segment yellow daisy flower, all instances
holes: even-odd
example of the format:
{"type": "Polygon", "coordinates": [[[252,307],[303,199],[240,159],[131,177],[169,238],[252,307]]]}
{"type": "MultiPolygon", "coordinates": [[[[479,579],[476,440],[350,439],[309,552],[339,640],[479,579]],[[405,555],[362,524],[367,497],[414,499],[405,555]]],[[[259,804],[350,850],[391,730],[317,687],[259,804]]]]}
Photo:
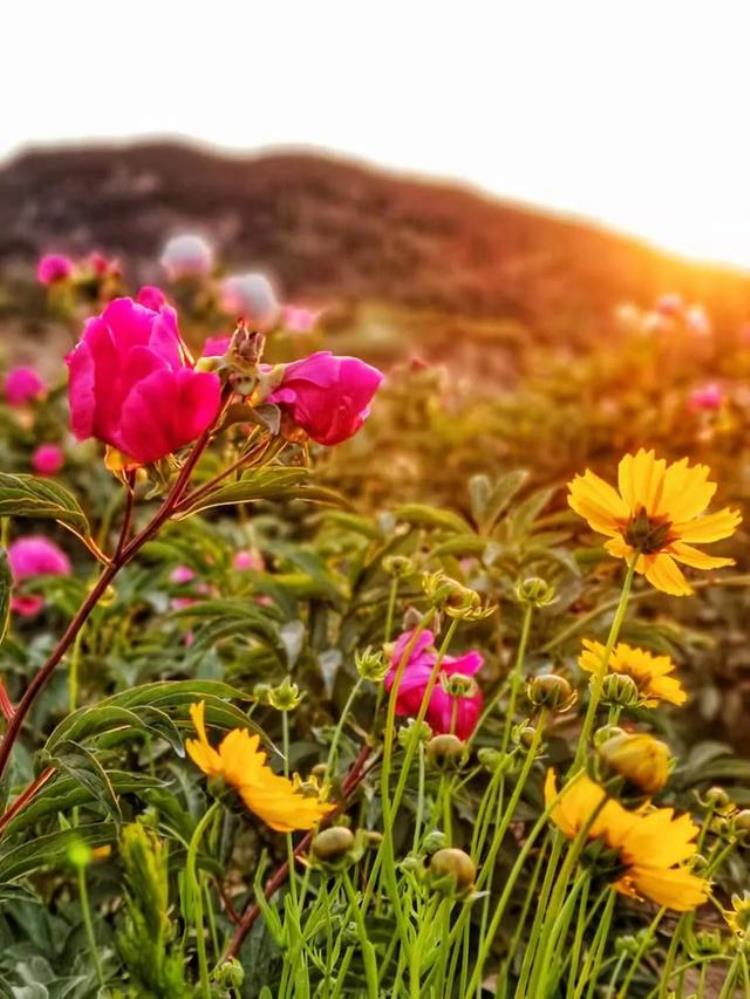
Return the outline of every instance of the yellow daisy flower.
{"type": "MultiPolygon", "coordinates": [[[[655,655],[645,650],[620,642],[613,648],[608,661],[608,671],[629,676],[635,683],[646,707],[655,707],[659,701],[666,701],[675,705],[682,705],[687,699],[687,694],[678,679],[670,675],[676,670],[676,665],[668,655],[655,655]]],[[[578,660],[579,666],[586,672],[597,674],[604,659],[605,646],[597,641],[586,639],[583,642],[584,649],[578,660]]]]}
{"type": "MultiPolygon", "coordinates": [[[[586,825],[598,808],[600,809],[588,831],[588,839],[601,841],[608,849],[616,852],[619,865],[614,887],[620,893],[637,898],[647,897],[659,905],[679,911],[691,911],[703,903],[708,895],[709,883],[681,865],[695,855],[698,828],[687,814],[675,818],[672,809],[656,809],[648,813],[629,811],[607,795],[605,789],[584,775],[578,775],[568,784],[551,813],[552,820],[568,839],[572,839],[586,825]]],[[[548,806],[557,796],[556,774],[550,768],[545,781],[545,800],[548,806]]]]}
{"type": "Polygon", "coordinates": [[[305,794],[298,779],[294,781],[274,773],[266,762],[266,754],[260,750],[259,735],[250,735],[246,729],[236,729],[229,732],[216,749],[208,742],[205,726],[205,702],[191,705],[190,715],[199,738],[186,740],[186,750],[195,764],[209,777],[220,777],[228,784],[235,788],[245,805],[271,828],[281,832],[290,832],[299,829],[309,830],[333,810],[334,806],[321,800],[320,796],[309,796],[305,794]]]}
{"type": "Polygon", "coordinates": [[[734,560],[709,556],[694,547],[692,543],[710,543],[731,536],[741,521],[739,512],[727,508],[707,516],[705,511],[716,490],[716,484],[708,481],[709,469],[702,465],[689,467],[687,459],[668,465],[665,460],[656,458],[654,452],[641,449],[635,455],[629,454],[623,457],[618,466],[618,491],[590,470],[576,477],[569,485],[569,504],[574,511],[586,519],[593,530],[608,537],[605,547],[612,556],[629,560],[637,554],[636,571],[644,575],[655,588],[673,595],[689,595],[692,590],[677,563],[700,569],[714,569],[734,564],[734,560]]]}

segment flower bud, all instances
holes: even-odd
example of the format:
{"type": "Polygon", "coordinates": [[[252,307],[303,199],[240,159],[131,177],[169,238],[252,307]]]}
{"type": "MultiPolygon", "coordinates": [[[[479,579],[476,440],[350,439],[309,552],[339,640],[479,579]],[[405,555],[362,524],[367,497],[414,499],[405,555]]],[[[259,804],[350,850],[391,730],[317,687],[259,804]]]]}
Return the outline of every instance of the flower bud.
{"type": "Polygon", "coordinates": [[[258,682],[253,689],[253,696],[257,702],[263,705],[267,705],[270,704],[270,698],[272,687],[268,682],[258,682]]]}
{"type": "Polygon", "coordinates": [[[465,758],[466,750],[466,744],[456,736],[452,734],[439,734],[431,738],[427,743],[426,748],[427,757],[437,768],[450,767],[460,767],[465,758]]]}
{"type": "Polygon", "coordinates": [[[311,845],[311,852],[317,860],[326,862],[339,860],[353,849],[355,842],[355,837],[351,830],[343,826],[334,826],[318,833],[313,839],[311,845]]]}
{"type": "Polygon", "coordinates": [[[440,673],[440,683],[443,690],[450,696],[454,698],[466,698],[473,697],[476,693],[478,688],[474,677],[459,673],[450,674],[446,673],[440,673]]]}
{"type": "Polygon", "coordinates": [[[472,889],[476,876],[476,865],[470,856],[462,850],[454,848],[443,848],[432,855],[429,866],[429,879],[433,888],[444,891],[447,887],[459,894],[464,894],[472,889]]]}
{"type": "Polygon", "coordinates": [[[222,310],[230,315],[241,316],[252,328],[266,333],[276,325],[280,317],[281,309],[274,290],[268,278],[262,273],[248,273],[241,275],[233,275],[225,278],[221,285],[220,298],[222,310]]]}
{"type": "Polygon", "coordinates": [[[432,605],[437,608],[443,608],[449,617],[465,620],[478,620],[491,614],[495,608],[483,608],[480,595],[476,591],[464,586],[441,571],[425,575],[421,583],[426,596],[432,605]]]}
{"type": "Polygon", "coordinates": [[[704,800],[707,806],[713,807],[717,811],[722,812],[731,807],[732,803],[729,795],[726,790],[719,786],[713,786],[705,792],[704,800]]]}
{"type": "Polygon", "coordinates": [[[407,556],[399,555],[392,555],[385,557],[382,561],[382,566],[384,571],[395,578],[407,578],[415,574],[416,568],[413,560],[407,556]]]}
{"type": "Polygon", "coordinates": [[[429,855],[441,850],[445,846],[447,837],[441,830],[434,830],[425,837],[423,845],[425,852],[429,855]]]}
{"type": "Polygon", "coordinates": [[[281,684],[270,689],[269,695],[269,704],[275,709],[281,711],[290,711],[295,709],[300,703],[302,698],[298,686],[289,679],[289,677],[285,677],[281,684]]]}
{"type": "MultiPolygon", "coordinates": [[[[250,330],[242,320],[235,330],[231,338],[227,355],[228,363],[233,370],[249,376],[254,376],[258,365],[262,357],[265,346],[265,336],[255,330],[250,330]]],[[[254,381],[253,383],[244,394],[248,394],[254,386],[254,381]]],[[[236,386],[239,392],[242,383],[238,382],[236,386]]]]}
{"type": "Polygon", "coordinates": [[[399,728],[397,737],[400,746],[405,749],[411,744],[411,740],[415,739],[417,743],[426,743],[432,738],[432,730],[428,723],[424,721],[418,723],[416,718],[409,718],[406,723],[399,728]]]}
{"type": "Polygon", "coordinates": [[[632,707],[638,704],[640,697],[637,685],[631,677],[625,674],[611,673],[603,677],[601,702],[606,705],[624,707],[632,707]]]}
{"type": "Polygon", "coordinates": [[[555,587],[540,577],[529,577],[518,582],[515,587],[516,598],[520,604],[540,608],[553,603],[556,599],[555,587]]]}
{"type": "Polygon", "coordinates": [[[557,674],[551,673],[535,677],[527,683],[526,693],[528,698],[534,706],[564,713],[572,707],[576,699],[576,694],[567,679],[557,674]]]}
{"type": "Polygon", "coordinates": [[[527,749],[530,749],[536,736],[536,729],[528,725],[516,725],[512,731],[512,738],[515,743],[527,749]]]}
{"type": "Polygon", "coordinates": [[[604,725],[594,731],[593,738],[594,747],[597,747],[608,740],[617,736],[624,734],[624,730],[618,726],[614,725],[604,725]]]}
{"type": "Polygon", "coordinates": [[[509,760],[508,754],[495,749],[491,747],[481,747],[477,753],[477,758],[484,769],[491,773],[498,773],[502,772],[507,768],[509,760]]]}
{"type": "Polygon", "coordinates": [[[231,959],[223,961],[219,964],[213,973],[213,981],[219,988],[229,990],[239,990],[244,983],[245,979],[245,972],[241,964],[235,957],[231,959]]]}
{"type": "Polygon", "coordinates": [[[724,949],[724,943],[720,932],[717,928],[716,930],[702,930],[695,933],[693,940],[693,949],[696,955],[717,955],[722,953],[724,949]]]}
{"type": "Polygon", "coordinates": [[[732,819],[732,830],[742,844],[746,844],[750,845],[750,809],[743,809],[735,814],[732,819]]]}
{"type": "Polygon", "coordinates": [[[360,652],[355,652],[355,666],[359,675],[362,679],[377,683],[382,682],[387,674],[390,666],[381,652],[372,651],[370,645],[367,648],[360,652]]]}
{"type": "Polygon", "coordinates": [[[93,859],[93,851],[89,844],[82,840],[78,840],[70,844],[67,853],[67,859],[72,866],[79,870],[87,868],[91,863],[93,859]]]}
{"type": "Polygon", "coordinates": [[[668,747],[662,742],[645,733],[622,733],[611,738],[601,744],[597,749],[598,756],[609,768],[648,795],[653,795],[663,788],[669,777],[671,757],[668,747]]]}

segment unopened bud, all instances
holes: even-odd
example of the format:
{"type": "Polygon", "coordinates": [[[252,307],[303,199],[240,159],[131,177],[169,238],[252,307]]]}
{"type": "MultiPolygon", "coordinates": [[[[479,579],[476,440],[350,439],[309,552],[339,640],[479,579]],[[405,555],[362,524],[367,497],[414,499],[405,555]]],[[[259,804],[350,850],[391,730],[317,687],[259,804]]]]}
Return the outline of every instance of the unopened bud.
{"type": "Polygon", "coordinates": [[[520,604],[541,608],[554,602],[556,598],[555,588],[541,577],[529,577],[516,583],[515,592],[516,598],[520,604]]]}
{"type": "Polygon", "coordinates": [[[298,686],[289,679],[289,677],[285,677],[281,684],[272,688],[269,693],[269,704],[275,709],[281,711],[290,711],[295,709],[302,700],[298,686]]]}
{"type": "Polygon", "coordinates": [[[236,371],[246,375],[254,375],[262,357],[265,345],[265,336],[257,331],[249,329],[242,321],[232,335],[227,356],[230,366],[236,371]]]}
{"type": "Polygon", "coordinates": [[[473,888],[476,875],[476,865],[470,856],[462,850],[454,848],[443,848],[431,856],[429,867],[430,882],[436,890],[443,890],[447,888],[459,894],[464,894],[473,888]]]}
{"type": "Polygon", "coordinates": [[[513,740],[519,745],[527,749],[530,749],[536,737],[536,729],[528,725],[517,725],[512,731],[513,740]]]}
{"type": "Polygon", "coordinates": [[[417,743],[426,743],[432,738],[432,730],[428,723],[424,721],[418,722],[416,718],[410,718],[406,724],[400,727],[397,738],[400,746],[405,749],[412,744],[412,739],[417,743]]]}
{"type": "Polygon", "coordinates": [[[750,809],[743,809],[736,813],[732,819],[732,829],[740,842],[744,845],[750,845],[750,809]]]}
{"type": "Polygon", "coordinates": [[[721,812],[730,807],[732,803],[729,795],[726,790],[719,786],[712,786],[705,792],[704,800],[707,805],[711,806],[716,810],[721,812]]]}
{"type": "Polygon", "coordinates": [[[640,695],[637,685],[631,677],[625,674],[611,673],[604,677],[602,685],[602,703],[607,705],[623,707],[633,707],[639,703],[640,695]]]}
{"type": "Polygon", "coordinates": [[[526,692],[529,700],[537,707],[541,707],[558,712],[565,712],[572,707],[576,699],[576,695],[568,680],[557,674],[552,673],[534,677],[527,685],[526,692]]]}
{"type": "Polygon", "coordinates": [[[407,578],[415,574],[416,568],[413,560],[407,556],[397,555],[385,556],[382,562],[383,569],[387,574],[397,578],[407,578]]]}
{"type": "Polygon", "coordinates": [[[497,773],[502,772],[507,768],[509,761],[508,754],[495,749],[491,747],[481,747],[477,753],[477,758],[484,769],[491,773],[497,773]]]}
{"type": "Polygon", "coordinates": [[[268,682],[258,682],[253,689],[253,696],[257,702],[263,705],[267,705],[270,704],[270,696],[273,688],[268,682]]]}
{"type": "Polygon", "coordinates": [[[235,957],[221,962],[213,973],[213,981],[220,988],[226,990],[234,989],[239,990],[245,982],[245,972],[241,964],[235,957]]]}
{"type": "Polygon", "coordinates": [[[648,795],[653,795],[663,788],[669,777],[671,757],[668,747],[664,743],[645,733],[623,733],[609,739],[598,747],[597,754],[606,766],[648,795]]]}
{"type": "Polygon", "coordinates": [[[389,664],[386,660],[381,652],[373,651],[369,646],[361,652],[355,652],[355,666],[360,677],[365,680],[376,683],[382,682],[387,674],[389,669],[389,664]]]}
{"type": "Polygon", "coordinates": [[[437,735],[431,738],[426,746],[427,757],[436,767],[459,767],[464,759],[466,751],[466,744],[455,735],[446,733],[437,735]]]}
{"type": "Polygon", "coordinates": [[[440,830],[433,830],[425,837],[423,845],[425,852],[429,855],[434,853],[445,847],[447,836],[440,830]]]}
{"type": "Polygon", "coordinates": [[[451,674],[445,673],[441,673],[440,678],[440,683],[443,690],[452,698],[469,698],[474,696],[477,692],[478,688],[476,682],[473,677],[458,673],[451,674]]]}
{"type": "Polygon", "coordinates": [[[311,851],[317,860],[325,862],[338,860],[353,849],[355,842],[355,837],[351,830],[343,826],[334,826],[318,833],[313,839],[311,845],[311,851]]]}

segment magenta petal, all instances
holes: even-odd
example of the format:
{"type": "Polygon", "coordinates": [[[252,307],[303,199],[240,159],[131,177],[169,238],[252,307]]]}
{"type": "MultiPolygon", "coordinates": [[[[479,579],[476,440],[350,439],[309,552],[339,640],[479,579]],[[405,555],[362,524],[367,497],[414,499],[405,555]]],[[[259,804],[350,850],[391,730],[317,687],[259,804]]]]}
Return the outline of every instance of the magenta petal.
{"type": "MultiPolygon", "coordinates": [[[[421,657],[423,653],[433,645],[434,641],[434,636],[432,632],[428,630],[424,630],[419,635],[410,654],[410,661],[415,659],[421,657]]],[[[391,657],[391,665],[393,668],[397,667],[401,659],[408,644],[411,640],[414,632],[410,630],[401,634],[396,641],[394,647],[391,657]]]]}
{"type": "Polygon", "coordinates": [[[480,670],[483,665],[484,660],[482,655],[477,651],[471,651],[459,657],[446,657],[443,662],[443,668],[446,673],[450,675],[458,673],[468,676],[472,676],[480,670]]]}
{"type": "Polygon", "coordinates": [[[87,344],[82,340],[72,352],[67,355],[65,359],[69,369],[69,400],[72,432],[80,440],[84,440],[93,435],[95,407],[95,370],[92,356],[87,344]]]}
{"type": "Polygon", "coordinates": [[[133,301],[132,299],[123,297],[115,299],[108,304],[101,316],[101,320],[111,331],[113,339],[120,351],[137,346],[148,346],[152,328],[157,313],[150,309],[133,301]]]}

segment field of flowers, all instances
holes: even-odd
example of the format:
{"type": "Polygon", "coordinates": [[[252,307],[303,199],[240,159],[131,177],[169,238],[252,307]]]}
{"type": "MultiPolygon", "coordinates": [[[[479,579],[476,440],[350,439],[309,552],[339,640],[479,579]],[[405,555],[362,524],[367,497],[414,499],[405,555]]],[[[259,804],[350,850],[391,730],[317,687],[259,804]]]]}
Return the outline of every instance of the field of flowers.
{"type": "Polygon", "coordinates": [[[414,317],[413,358],[395,361],[381,332],[398,314],[363,325],[283,300],[263,274],[224,274],[205,240],[185,234],[165,244],[162,286],[131,287],[125,267],[96,253],[80,261],[52,254],[39,261],[26,337],[5,340],[0,439],[0,994],[17,999],[288,997],[592,999],[750,996],[750,775],[747,512],[750,495],[750,332],[713,328],[706,311],[670,292],[655,303],[613,306],[613,331],[585,347],[535,341],[513,324],[484,324],[453,345],[439,317],[414,317]],[[433,352],[443,329],[445,364],[418,359],[433,352]]]}

